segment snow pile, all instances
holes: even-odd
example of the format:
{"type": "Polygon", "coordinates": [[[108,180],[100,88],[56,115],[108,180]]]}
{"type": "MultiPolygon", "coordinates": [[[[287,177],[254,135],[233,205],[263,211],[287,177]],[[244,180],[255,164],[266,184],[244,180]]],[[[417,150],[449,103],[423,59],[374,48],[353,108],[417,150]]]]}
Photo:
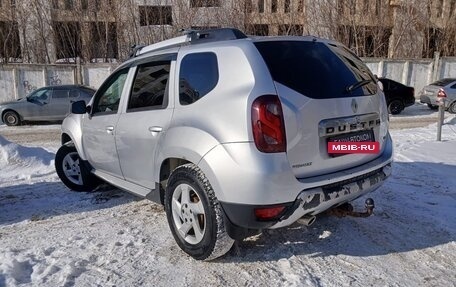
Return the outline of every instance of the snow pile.
{"type": "Polygon", "coordinates": [[[44,175],[54,172],[54,154],[40,147],[27,147],[18,145],[10,142],[0,135],[0,170],[2,171],[0,174],[0,179],[8,179],[12,180],[16,179],[23,180],[29,180],[33,177],[44,175]]]}
{"type": "MultiPolygon", "coordinates": [[[[169,230],[163,207],[137,198],[115,189],[101,192],[87,193],[70,192],[58,179],[53,170],[53,155],[40,148],[18,146],[0,139],[1,173],[12,166],[17,169],[5,173],[10,177],[26,173],[36,175],[46,169],[51,173],[38,177],[32,176],[28,182],[14,181],[0,175],[0,286],[247,286],[454,286],[456,275],[455,265],[456,249],[456,116],[449,116],[443,128],[442,142],[436,142],[436,125],[411,129],[391,130],[395,151],[393,174],[383,186],[368,196],[375,200],[376,207],[371,218],[338,218],[319,215],[315,224],[309,227],[295,225],[278,230],[267,230],[263,233],[240,242],[224,257],[210,263],[195,261],[184,254],[178,247],[169,230]]],[[[364,208],[364,197],[354,202],[356,209],[364,208]]],[[[50,142],[55,149],[59,147],[59,142],[50,142]]]]}

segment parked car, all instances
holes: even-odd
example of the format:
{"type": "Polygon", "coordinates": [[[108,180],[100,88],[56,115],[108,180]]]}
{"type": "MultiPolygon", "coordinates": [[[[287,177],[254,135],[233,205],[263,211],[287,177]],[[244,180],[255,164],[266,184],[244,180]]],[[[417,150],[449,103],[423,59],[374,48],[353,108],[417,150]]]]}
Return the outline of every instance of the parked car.
{"type": "Polygon", "coordinates": [[[420,102],[427,104],[429,108],[434,109],[438,109],[438,103],[439,99],[445,99],[445,108],[451,113],[456,114],[456,78],[444,78],[428,85],[423,88],[420,94],[420,102]]]}
{"type": "Polygon", "coordinates": [[[2,103],[0,105],[0,113],[2,121],[7,125],[12,126],[20,125],[23,121],[61,121],[69,114],[72,102],[82,100],[88,103],[95,92],[95,90],[89,87],[78,85],[62,85],[58,86],[51,86],[39,88],[27,96],[18,100],[2,103]]]}
{"type": "Polygon", "coordinates": [[[127,191],[164,205],[170,229],[179,247],[197,260],[210,260],[225,254],[236,240],[267,230],[287,226],[297,221],[310,225],[320,213],[353,200],[380,187],[391,173],[392,143],[388,130],[388,113],[385,99],[374,76],[360,59],[340,43],[313,37],[278,37],[248,38],[238,30],[228,28],[194,32],[138,49],[133,53],[134,57],[118,67],[99,88],[87,107],[84,102],[74,102],[71,113],[62,123],[62,145],[55,157],[55,168],[63,183],[74,191],[86,191],[94,189],[101,179],[127,191]],[[327,146],[339,141],[376,141],[379,146],[379,153],[334,155],[327,150],[327,146]]]}
{"type": "Polygon", "coordinates": [[[383,89],[385,96],[389,113],[393,114],[398,114],[402,112],[405,108],[414,104],[415,103],[414,88],[402,84],[390,79],[386,78],[379,78],[379,80],[383,85],[383,89]]]}

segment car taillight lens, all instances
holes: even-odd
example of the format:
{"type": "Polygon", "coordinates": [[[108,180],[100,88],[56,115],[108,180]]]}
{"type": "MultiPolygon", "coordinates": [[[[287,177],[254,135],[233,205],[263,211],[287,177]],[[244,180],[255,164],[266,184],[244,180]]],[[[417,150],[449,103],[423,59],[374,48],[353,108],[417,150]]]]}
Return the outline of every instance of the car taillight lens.
{"type": "Polygon", "coordinates": [[[263,208],[257,208],[254,210],[256,218],[259,220],[272,220],[277,219],[280,214],[282,213],[285,208],[285,206],[281,205],[277,205],[279,206],[275,206],[263,208]]]}
{"type": "Polygon", "coordinates": [[[254,139],[257,149],[262,152],[269,153],[286,152],[286,138],[283,113],[281,103],[277,95],[266,95],[258,97],[253,103],[251,112],[252,116],[252,127],[254,139]]]}
{"type": "Polygon", "coordinates": [[[441,88],[438,92],[437,97],[442,98],[446,98],[447,96],[444,90],[442,89],[441,88]]]}

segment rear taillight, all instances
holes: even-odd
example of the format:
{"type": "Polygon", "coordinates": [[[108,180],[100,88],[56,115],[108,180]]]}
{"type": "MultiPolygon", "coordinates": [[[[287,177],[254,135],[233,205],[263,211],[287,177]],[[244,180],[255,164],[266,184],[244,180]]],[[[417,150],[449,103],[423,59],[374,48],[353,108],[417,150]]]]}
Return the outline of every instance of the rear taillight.
{"type": "Polygon", "coordinates": [[[446,98],[447,96],[444,90],[443,89],[439,89],[437,96],[437,97],[442,98],[446,98]]]}
{"type": "Polygon", "coordinates": [[[252,116],[252,127],[254,139],[257,149],[262,152],[268,153],[285,152],[286,150],[286,138],[283,113],[281,103],[277,95],[266,95],[258,97],[253,103],[251,112],[252,116]]]}
{"type": "Polygon", "coordinates": [[[281,215],[285,208],[285,206],[281,205],[276,205],[278,206],[273,206],[261,208],[256,208],[254,211],[256,218],[261,221],[273,220],[278,218],[280,214],[281,215]]]}

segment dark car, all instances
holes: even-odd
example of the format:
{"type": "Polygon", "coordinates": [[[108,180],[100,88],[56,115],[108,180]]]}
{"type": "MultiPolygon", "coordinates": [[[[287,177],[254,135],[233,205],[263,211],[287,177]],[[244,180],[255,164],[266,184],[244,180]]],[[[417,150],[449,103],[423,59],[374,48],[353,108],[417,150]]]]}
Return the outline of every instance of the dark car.
{"type": "Polygon", "coordinates": [[[413,87],[406,86],[402,84],[387,78],[379,78],[379,81],[383,84],[385,96],[389,113],[394,114],[399,114],[406,107],[413,105],[415,102],[414,91],[413,87]]]}
{"type": "Polygon", "coordinates": [[[0,113],[2,121],[7,125],[12,126],[20,125],[23,121],[61,121],[69,114],[71,103],[77,101],[84,100],[87,104],[95,92],[92,88],[80,85],[63,85],[59,86],[50,86],[41,88],[34,91],[26,97],[13,101],[0,104],[0,113]]]}

